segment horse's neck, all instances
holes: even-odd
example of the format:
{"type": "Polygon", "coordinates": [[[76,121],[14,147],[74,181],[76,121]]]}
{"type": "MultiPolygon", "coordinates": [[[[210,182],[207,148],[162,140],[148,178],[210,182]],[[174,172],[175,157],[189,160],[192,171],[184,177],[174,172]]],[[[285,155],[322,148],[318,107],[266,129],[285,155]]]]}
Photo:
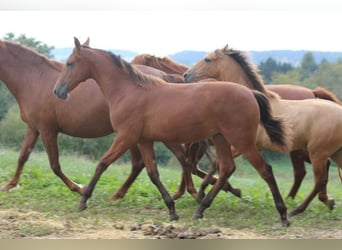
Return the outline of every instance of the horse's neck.
{"type": "Polygon", "coordinates": [[[229,67],[225,70],[221,72],[221,75],[219,80],[224,81],[228,81],[240,84],[245,86],[251,89],[253,89],[252,81],[251,80],[243,70],[238,66],[234,64],[234,66],[233,67],[229,67]]]}
{"type": "Polygon", "coordinates": [[[35,94],[40,94],[46,85],[52,84],[56,79],[59,73],[60,73],[57,69],[58,63],[54,66],[43,63],[34,63],[29,60],[24,60],[19,57],[12,57],[11,63],[3,62],[0,63],[0,78],[7,87],[12,94],[16,99],[18,103],[24,100],[26,96],[34,98],[35,94]]]}
{"type": "Polygon", "coordinates": [[[121,99],[125,96],[129,94],[133,89],[138,88],[132,81],[127,73],[126,73],[114,66],[110,64],[97,63],[95,62],[91,70],[90,78],[94,79],[98,84],[104,97],[108,103],[115,102],[115,99],[121,99]]]}
{"type": "Polygon", "coordinates": [[[262,79],[259,75],[257,75],[251,76],[254,74],[259,74],[255,72],[251,72],[249,76],[247,72],[246,72],[242,65],[241,65],[233,60],[232,62],[228,60],[228,66],[223,66],[224,71],[223,69],[220,73],[221,75],[221,80],[234,82],[245,86],[250,89],[257,90],[267,95],[268,95],[268,93],[264,86],[262,79]]]}

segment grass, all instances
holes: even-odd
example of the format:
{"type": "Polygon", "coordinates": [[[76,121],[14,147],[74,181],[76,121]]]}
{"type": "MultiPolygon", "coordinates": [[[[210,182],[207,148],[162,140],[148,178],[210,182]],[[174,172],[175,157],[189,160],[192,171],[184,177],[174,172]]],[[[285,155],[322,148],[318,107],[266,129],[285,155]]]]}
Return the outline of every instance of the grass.
{"type": "MultiPolygon", "coordinates": [[[[140,224],[147,223],[160,224],[169,222],[168,211],[158,191],[150,181],[144,170],[123,199],[113,202],[108,199],[123,183],[130,171],[130,165],[113,165],[103,174],[92,196],[88,202],[88,209],[79,214],[76,210],[80,199],[79,194],[71,193],[63,183],[50,170],[46,154],[33,152],[23,171],[20,187],[8,192],[0,192],[0,211],[12,210],[25,213],[36,212],[43,214],[44,220],[49,221],[63,222],[63,227],[68,224],[78,228],[101,228],[103,221],[114,224],[127,220],[140,224]]],[[[331,167],[328,189],[328,193],[335,198],[336,208],[330,212],[316,197],[303,214],[290,218],[292,224],[288,229],[281,226],[278,213],[275,208],[272,196],[265,182],[257,175],[256,171],[240,157],[236,161],[238,167],[231,179],[232,186],[242,189],[242,200],[224,192],[220,192],[210,207],[205,211],[203,220],[192,220],[191,216],[199,206],[189,194],[176,201],[176,208],[180,219],[174,224],[190,228],[207,228],[212,227],[229,228],[233,230],[251,230],[264,235],[279,235],[315,229],[320,230],[342,230],[342,193],[336,167],[331,167]]],[[[94,172],[96,162],[77,156],[63,155],[60,160],[65,174],[78,183],[87,184],[94,172]]],[[[292,167],[288,160],[271,162],[281,192],[284,198],[291,187],[293,176],[292,167]]],[[[6,183],[14,172],[17,160],[17,152],[6,149],[0,147],[0,185],[6,183]]],[[[24,235],[28,237],[50,234],[59,230],[63,231],[60,225],[41,224],[33,226],[29,223],[24,223],[16,229],[17,235],[24,235]]],[[[171,194],[175,192],[180,180],[180,167],[159,167],[161,180],[171,194]]],[[[307,166],[308,173],[295,200],[286,199],[286,204],[289,210],[293,209],[303,201],[313,186],[313,180],[311,168],[307,166]]],[[[196,186],[200,185],[201,179],[194,177],[196,186]]]]}

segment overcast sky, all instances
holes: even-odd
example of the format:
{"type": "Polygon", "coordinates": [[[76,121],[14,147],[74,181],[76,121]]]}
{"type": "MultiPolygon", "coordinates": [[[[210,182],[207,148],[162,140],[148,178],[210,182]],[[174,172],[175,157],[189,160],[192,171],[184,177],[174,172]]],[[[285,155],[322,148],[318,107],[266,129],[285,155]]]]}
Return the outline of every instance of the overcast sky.
{"type": "Polygon", "coordinates": [[[29,37],[33,37],[51,46],[58,47],[72,47],[74,35],[82,41],[90,37],[92,47],[104,49],[123,49],[162,56],[185,50],[211,51],[224,46],[228,44],[236,49],[247,50],[271,50],[280,49],[305,50],[342,51],[342,7],[339,1],[329,0],[322,1],[306,0],[269,1],[265,0],[213,0],[209,1],[193,0],[173,0],[169,2],[158,0],[130,0],[118,1],[100,0],[89,2],[79,0],[75,1],[69,1],[61,0],[55,3],[42,0],[29,0],[23,1],[15,0],[7,1],[0,0],[0,9],[5,11],[0,11],[0,37],[11,31],[16,35],[24,34],[29,37]]]}

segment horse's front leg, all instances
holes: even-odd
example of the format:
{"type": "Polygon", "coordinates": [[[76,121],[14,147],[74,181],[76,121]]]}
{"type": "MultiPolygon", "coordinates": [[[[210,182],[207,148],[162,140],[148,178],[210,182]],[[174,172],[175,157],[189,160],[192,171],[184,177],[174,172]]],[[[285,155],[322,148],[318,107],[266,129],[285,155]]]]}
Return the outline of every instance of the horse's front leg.
{"type": "Polygon", "coordinates": [[[116,138],[112,145],[102,157],[97,166],[94,175],[85,189],[81,200],[79,204],[78,210],[81,211],[87,208],[87,200],[90,198],[97,183],[103,173],[107,168],[107,167],[121,156],[130,148],[134,145],[134,143],[130,143],[129,141],[125,139],[125,137],[129,137],[125,134],[120,134],[118,133],[116,138]]]}
{"type": "Polygon", "coordinates": [[[1,188],[2,191],[7,191],[17,186],[19,182],[20,178],[24,165],[28,159],[32,150],[35,145],[39,135],[38,131],[28,126],[26,130],[26,132],[21,148],[18,160],[18,164],[15,173],[9,182],[2,187],[1,188]]]}
{"type": "Polygon", "coordinates": [[[59,162],[59,154],[57,140],[57,131],[56,133],[49,131],[47,132],[41,132],[41,138],[49,159],[50,166],[55,174],[61,179],[70,190],[78,193],[81,194],[83,193],[83,186],[72,181],[63,173],[59,162]]]}
{"type": "Polygon", "coordinates": [[[156,164],[155,153],[153,147],[153,142],[142,142],[138,144],[139,148],[144,160],[146,167],[147,172],[153,184],[157,187],[163,198],[165,203],[167,206],[169,210],[170,218],[172,220],[178,220],[178,215],[176,214],[174,201],[165,188],[160,180],[159,175],[156,164]]]}
{"type": "Polygon", "coordinates": [[[119,189],[111,198],[111,200],[116,200],[124,197],[130,187],[137,177],[141,172],[145,166],[145,165],[140,152],[136,144],[135,146],[130,149],[132,167],[131,172],[129,176],[126,180],[125,182],[119,189]]]}

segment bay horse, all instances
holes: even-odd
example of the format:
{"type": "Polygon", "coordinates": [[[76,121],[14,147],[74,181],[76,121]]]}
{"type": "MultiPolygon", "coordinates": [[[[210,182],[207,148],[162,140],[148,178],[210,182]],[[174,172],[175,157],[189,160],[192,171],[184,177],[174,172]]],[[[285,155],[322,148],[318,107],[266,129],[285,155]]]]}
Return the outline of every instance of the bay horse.
{"type": "Polygon", "coordinates": [[[271,168],[257,150],[255,142],[258,125],[261,121],[274,145],[285,150],[288,146],[286,127],[281,119],[277,119],[272,116],[268,101],[264,95],[237,84],[217,82],[213,83],[187,84],[170,84],[159,78],[144,74],[134,66],[113,53],[81,45],[78,39],[74,38],[75,47],[57,81],[53,92],[61,99],[67,99],[69,92],[75,89],[82,81],[91,78],[97,82],[109,106],[111,123],[117,135],[113,143],[97,164],[95,172],[84,192],[79,205],[79,211],[87,208],[87,201],[91,196],[98,180],[106,169],[112,163],[133,145],[137,144],[143,157],[147,172],[152,182],[159,190],[169,211],[171,220],[177,220],[178,216],[175,210],[175,204],[160,180],[153,147],[153,141],[159,141],[177,143],[183,143],[202,140],[210,137],[216,147],[217,157],[219,164],[219,176],[212,188],[201,202],[193,217],[195,219],[202,218],[204,210],[208,208],[228,177],[233,173],[235,167],[231,152],[230,145],[234,145],[249,161],[268,185],[271,191],[283,225],[288,227],[287,209],[280,194],[271,168]]]}
{"type": "MultiPolygon", "coordinates": [[[[263,93],[269,97],[274,113],[278,115],[283,115],[292,127],[292,142],[291,151],[302,150],[307,150],[310,160],[312,164],[315,178],[315,184],[313,189],[303,203],[293,210],[290,214],[295,215],[304,211],[314,197],[319,193],[318,198],[332,210],[335,201],[326,195],[326,188],[328,180],[328,170],[327,163],[329,158],[336,162],[340,171],[342,167],[342,106],[337,103],[325,100],[317,99],[293,100],[280,99],[278,95],[266,89],[261,76],[257,72],[256,67],[248,59],[244,53],[224,47],[223,49],[218,49],[210,53],[190,68],[185,74],[185,81],[194,82],[210,77],[218,80],[227,81],[233,80],[237,83],[259,91],[263,93]]],[[[257,138],[258,148],[272,151],[276,151],[260,129],[257,138]]]]}
{"type": "MultiPolygon", "coordinates": [[[[267,90],[273,91],[278,94],[281,98],[291,100],[313,99],[316,98],[328,100],[341,104],[341,102],[333,93],[322,87],[317,87],[314,89],[292,84],[268,84],[264,86],[267,90]]],[[[163,57],[163,58],[147,54],[141,54],[132,59],[132,63],[149,66],[172,74],[184,74],[189,68],[185,65],[177,62],[168,57],[163,57]]],[[[306,174],[305,161],[311,163],[307,151],[303,150],[296,150],[289,153],[293,168],[294,174],[294,182],[287,196],[294,199],[306,174]]],[[[192,166],[193,171],[204,154],[208,154],[205,152],[209,150],[209,144],[202,143],[200,148],[199,143],[193,143],[187,146],[187,156],[192,166]],[[208,147],[203,147],[204,144],[208,147]]],[[[178,192],[180,196],[185,193],[185,184],[183,181],[178,192]]],[[[234,67],[230,67],[225,73],[226,74],[232,76],[235,69],[234,67]]],[[[211,78],[212,74],[204,75],[197,78],[200,79],[211,78]]],[[[230,78],[232,82],[238,81],[241,79],[230,78]]],[[[328,161],[326,165],[330,166],[330,161],[328,161]]],[[[210,177],[209,181],[212,183],[213,181],[210,177]]],[[[196,168],[199,172],[200,169],[196,168]]],[[[227,44],[226,48],[228,48],[227,44]]],[[[209,59],[208,55],[207,59],[209,59]]]]}
{"type": "MultiPolygon", "coordinates": [[[[21,148],[17,163],[17,168],[12,178],[0,189],[7,191],[17,186],[25,164],[40,135],[48,157],[50,165],[53,171],[65,184],[70,190],[82,194],[83,186],[71,181],[63,172],[60,165],[57,138],[60,132],[74,137],[87,138],[96,138],[108,135],[114,132],[109,119],[109,109],[97,84],[91,79],[86,81],[72,94],[73,98],[68,102],[64,102],[56,98],[51,91],[63,66],[62,63],[49,59],[33,50],[14,42],[0,40],[0,78],[15,98],[19,106],[21,118],[27,125],[26,132],[21,148]],[[83,108],[86,102],[87,109],[83,108]]],[[[145,166],[137,146],[133,146],[130,150],[133,172],[125,182],[132,183],[145,166]]],[[[184,147],[179,144],[164,144],[174,153],[184,170],[189,168],[186,160],[184,147]]],[[[149,74],[153,74],[166,80],[171,80],[165,72],[147,66],[139,65],[139,69],[149,74]]],[[[126,183],[112,196],[113,200],[120,198],[128,191],[126,183]]],[[[190,178],[187,182],[187,190],[195,198],[197,193],[190,178]]],[[[225,183],[225,191],[232,190],[229,185],[225,183]]],[[[179,190],[174,197],[179,197],[179,190]]],[[[182,179],[187,178],[185,174],[182,179]]]]}

